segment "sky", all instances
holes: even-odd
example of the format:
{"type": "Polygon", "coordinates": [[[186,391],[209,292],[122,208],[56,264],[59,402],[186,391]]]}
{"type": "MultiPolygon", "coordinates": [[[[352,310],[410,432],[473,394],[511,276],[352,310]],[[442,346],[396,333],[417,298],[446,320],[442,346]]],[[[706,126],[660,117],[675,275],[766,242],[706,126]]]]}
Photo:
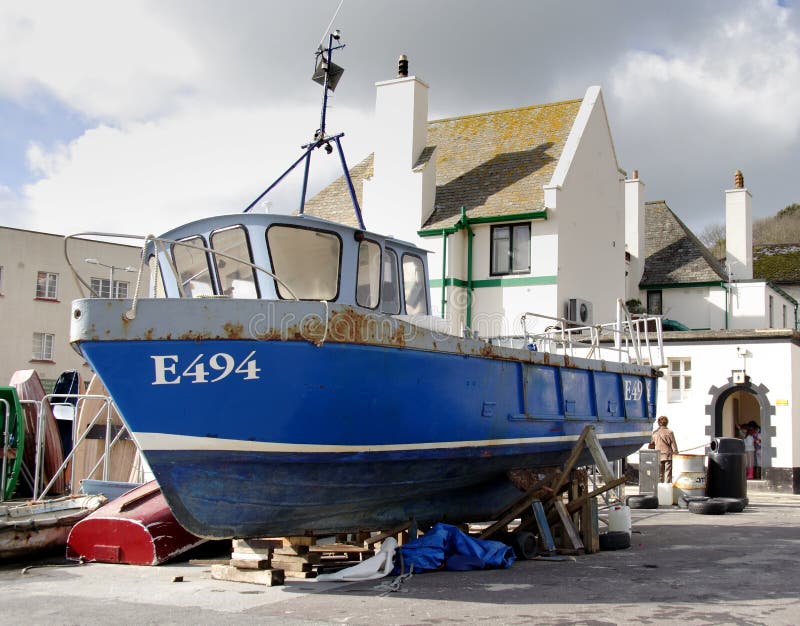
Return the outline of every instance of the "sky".
{"type": "MultiPolygon", "coordinates": [[[[121,0],[27,1],[0,0],[0,225],[66,234],[84,230],[156,235],[189,220],[242,210],[294,160],[319,124],[321,88],[311,81],[316,50],[340,0],[121,0]]],[[[734,170],[741,169],[753,198],[754,219],[769,216],[800,199],[800,5],[797,0],[652,1],[579,0],[344,0],[334,23],[346,45],[333,59],[346,70],[329,104],[328,131],[341,131],[350,166],[370,153],[376,82],[395,77],[398,54],[408,54],[412,73],[430,85],[429,118],[434,119],[578,98],[592,85],[602,86],[619,164],[628,173],[638,169],[648,200],[664,200],[696,232],[724,221],[724,190],[732,188],[734,170]]],[[[312,193],[338,175],[336,157],[318,153],[313,162],[312,193]]],[[[297,208],[297,175],[290,184],[268,197],[270,211],[289,212],[297,208]]]]}

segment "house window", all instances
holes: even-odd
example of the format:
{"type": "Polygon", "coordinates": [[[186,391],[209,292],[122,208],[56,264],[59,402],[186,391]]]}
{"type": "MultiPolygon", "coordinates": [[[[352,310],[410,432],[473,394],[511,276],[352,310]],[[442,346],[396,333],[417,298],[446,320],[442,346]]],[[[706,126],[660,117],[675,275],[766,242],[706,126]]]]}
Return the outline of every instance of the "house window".
{"type": "Polygon", "coordinates": [[[91,278],[90,286],[93,292],[100,298],[128,298],[129,283],[121,281],[114,281],[114,286],[113,295],[111,294],[110,287],[111,286],[110,279],[95,278],[91,278]]]}
{"type": "Polygon", "coordinates": [[[662,290],[647,291],[647,313],[653,315],[662,315],[662,290]]]}
{"type": "Polygon", "coordinates": [[[53,355],[54,335],[49,333],[33,333],[32,354],[32,360],[53,360],[53,355]]]}
{"type": "Polygon", "coordinates": [[[691,384],[692,380],[691,373],[691,359],[687,358],[681,358],[677,359],[669,359],[668,386],[668,402],[679,402],[688,398],[691,391],[691,384]]]}
{"type": "Polygon", "coordinates": [[[57,295],[57,290],[58,274],[54,273],[40,271],[37,275],[36,292],[36,298],[49,299],[56,299],[57,295]]]}
{"type": "Polygon", "coordinates": [[[530,223],[508,225],[493,226],[491,230],[491,267],[489,272],[493,275],[530,273],[531,228],[530,223]]]}

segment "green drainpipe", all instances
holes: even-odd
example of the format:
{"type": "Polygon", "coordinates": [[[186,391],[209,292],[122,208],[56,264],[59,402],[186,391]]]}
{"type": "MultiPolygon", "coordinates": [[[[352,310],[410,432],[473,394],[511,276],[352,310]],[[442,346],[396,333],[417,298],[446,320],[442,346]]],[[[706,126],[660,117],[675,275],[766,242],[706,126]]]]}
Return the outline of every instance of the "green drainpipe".
{"type": "Polygon", "coordinates": [[[446,293],[447,264],[446,266],[447,244],[447,233],[443,228],[442,233],[442,279],[441,310],[441,315],[444,320],[445,317],[446,293]]]}
{"type": "Polygon", "coordinates": [[[462,213],[461,222],[466,229],[467,233],[467,245],[468,249],[467,262],[467,302],[465,326],[471,330],[472,306],[472,270],[473,242],[474,232],[470,226],[465,207],[461,208],[462,213]]]}

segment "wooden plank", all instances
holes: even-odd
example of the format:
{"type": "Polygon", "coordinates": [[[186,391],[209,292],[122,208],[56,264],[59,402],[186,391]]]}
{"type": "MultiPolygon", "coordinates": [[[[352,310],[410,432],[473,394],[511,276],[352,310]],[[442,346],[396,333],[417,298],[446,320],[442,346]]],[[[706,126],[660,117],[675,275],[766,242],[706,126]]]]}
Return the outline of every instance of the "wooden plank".
{"type": "Polygon", "coordinates": [[[244,553],[248,552],[258,554],[266,552],[271,549],[284,547],[281,539],[268,539],[252,538],[250,539],[233,539],[232,546],[234,551],[244,553]]]}
{"type": "Polygon", "coordinates": [[[569,539],[573,549],[578,550],[584,549],[584,545],[581,540],[579,535],[573,524],[570,516],[563,501],[559,499],[554,499],[554,505],[555,509],[558,514],[560,522],[566,533],[568,539],[569,539]]]}
{"type": "Polygon", "coordinates": [[[539,530],[539,535],[543,550],[548,553],[553,554],[556,550],[555,543],[553,539],[541,501],[536,500],[531,505],[535,520],[539,530]]]}
{"type": "Polygon", "coordinates": [[[282,539],[284,548],[295,546],[310,546],[316,544],[316,538],[313,536],[292,536],[290,537],[283,537],[282,539]]]}
{"type": "Polygon", "coordinates": [[[310,552],[329,553],[340,554],[338,553],[349,554],[355,553],[362,554],[366,553],[371,554],[374,554],[374,549],[356,545],[344,544],[339,543],[335,544],[319,544],[309,547],[310,552]]]}
{"type": "Polygon", "coordinates": [[[594,434],[594,425],[587,424],[583,429],[571,452],[570,456],[562,468],[562,474],[553,482],[552,489],[556,495],[566,483],[572,470],[577,462],[582,452],[588,436],[590,432],[594,434]]]}
{"type": "Polygon", "coordinates": [[[594,554],[600,551],[599,544],[598,516],[597,511],[597,498],[592,498],[584,504],[580,511],[580,528],[581,538],[587,554],[594,554]]]}
{"type": "Polygon", "coordinates": [[[256,570],[265,570],[270,569],[270,559],[238,559],[232,558],[228,564],[239,569],[256,570]]]}
{"type": "Polygon", "coordinates": [[[493,517],[497,520],[479,534],[478,539],[486,539],[501,530],[505,529],[508,523],[520,516],[524,511],[528,509],[535,500],[539,500],[548,494],[542,494],[542,489],[555,477],[549,476],[534,484],[525,494],[522,498],[502,512],[493,517]]]}
{"type": "Polygon", "coordinates": [[[586,439],[586,444],[590,451],[597,467],[606,483],[611,482],[615,477],[613,471],[605,453],[597,438],[596,434],[593,429],[586,439]]]}
{"type": "Polygon", "coordinates": [[[409,528],[412,522],[411,520],[399,525],[390,530],[371,537],[364,541],[364,545],[368,546],[386,539],[395,536],[409,528]]]}
{"type": "Polygon", "coordinates": [[[262,570],[244,570],[228,565],[212,565],[211,574],[213,579],[234,582],[242,582],[272,586],[283,585],[285,576],[283,570],[278,569],[262,570]]]}
{"type": "Polygon", "coordinates": [[[580,509],[583,505],[586,502],[591,498],[598,496],[605,492],[610,490],[622,484],[627,480],[625,476],[615,479],[609,483],[595,490],[584,495],[567,505],[567,509],[569,513],[573,513],[580,509]]]}

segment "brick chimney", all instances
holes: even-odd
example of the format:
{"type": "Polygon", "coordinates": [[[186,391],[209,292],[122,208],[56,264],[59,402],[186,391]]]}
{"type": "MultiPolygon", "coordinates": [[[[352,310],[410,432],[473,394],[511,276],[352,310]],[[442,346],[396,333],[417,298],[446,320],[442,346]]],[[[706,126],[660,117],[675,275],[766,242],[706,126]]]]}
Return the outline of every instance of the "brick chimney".
{"type": "Polygon", "coordinates": [[[748,280],[753,278],[752,233],[752,222],[751,195],[744,185],[744,180],[741,170],[736,170],[734,177],[734,188],[725,191],[726,220],[726,261],[733,280],[748,280]]]}
{"type": "Polygon", "coordinates": [[[376,115],[373,177],[364,183],[364,219],[368,229],[414,242],[418,240],[416,233],[433,210],[435,194],[435,162],[431,154],[425,162],[417,164],[427,143],[428,85],[417,77],[408,75],[408,60],[403,54],[398,61],[398,77],[391,80],[376,83],[376,115]]]}

